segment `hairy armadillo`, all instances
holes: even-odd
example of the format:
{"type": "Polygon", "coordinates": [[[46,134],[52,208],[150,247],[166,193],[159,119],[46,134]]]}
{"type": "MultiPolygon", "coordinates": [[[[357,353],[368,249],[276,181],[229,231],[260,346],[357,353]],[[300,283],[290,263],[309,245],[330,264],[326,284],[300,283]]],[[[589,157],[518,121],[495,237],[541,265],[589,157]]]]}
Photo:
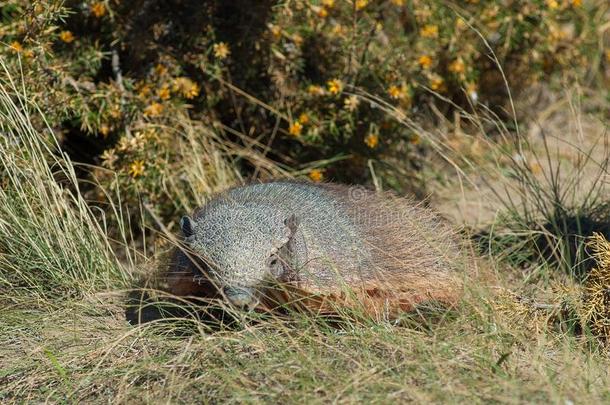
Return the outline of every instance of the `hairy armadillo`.
{"type": "Polygon", "coordinates": [[[452,305],[459,299],[461,288],[459,273],[461,254],[453,231],[434,213],[405,199],[386,193],[375,193],[362,188],[331,184],[317,184],[286,181],[277,181],[234,188],[217,195],[190,217],[185,215],[180,221],[187,249],[177,249],[170,265],[170,291],[178,295],[196,294],[221,296],[235,306],[242,308],[268,307],[272,302],[296,300],[316,311],[323,311],[330,303],[354,298],[368,310],[377,314],[410,310],[423,301],[434,301],[452,305]],[[345,293],[347,287],[353,294],[345,293]]]}

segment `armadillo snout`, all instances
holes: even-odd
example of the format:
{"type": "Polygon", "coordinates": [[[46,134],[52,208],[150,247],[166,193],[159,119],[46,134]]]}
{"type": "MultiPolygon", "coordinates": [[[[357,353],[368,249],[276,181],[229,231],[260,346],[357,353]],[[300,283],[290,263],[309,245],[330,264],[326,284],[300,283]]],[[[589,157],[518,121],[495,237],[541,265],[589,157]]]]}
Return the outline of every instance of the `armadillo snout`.
{"type": "Polygon", "coordinates": [[[244,309],[250,309],[254,307],[257,303],[256,297],[251,289],[240,287],[224,287],[223,292],[228,301],[233,305],[239,308],[244,309]]]}

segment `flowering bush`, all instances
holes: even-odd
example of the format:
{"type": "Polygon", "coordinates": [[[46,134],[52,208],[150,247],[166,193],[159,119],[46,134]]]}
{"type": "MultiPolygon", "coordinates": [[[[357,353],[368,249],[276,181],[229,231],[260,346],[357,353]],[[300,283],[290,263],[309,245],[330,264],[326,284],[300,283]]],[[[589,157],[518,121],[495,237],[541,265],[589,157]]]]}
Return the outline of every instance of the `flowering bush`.
{"type": "Polygon", "coordinates": [[[368,160],[394,156],[407,162],[400,172],[416,173],[426,147],[419,135],[394,118],[398,117],[422,117],[429,106],[446,113],[456,107],[471,109],[483,104],[500,113],[507,102],[505,79],[513,92],[556,74],[578,79],[588,69],[606,68],[610,60],[590,58],[591,53],[599,50],[599,28],[609,12],[604,0],[500,0],[451,3],[416,0],[299,0],[278,4],[268,0],[219,2],[141,0],[129,1],[8,0],[2,7],[3,46],[0,52],[8,70],[24,73],[24,88],[68,142],[93,145],[82,158],[101,165],[115,174],[100,175],[102,180],[128,192],[127,203],[143,195],[162,206],[177,195],[164,186],[189,170],[183,153],[176,150],[189,142],[182,131],[170,130],[180,126],[177,117],[206,128],[198,137],[213,137],[213,144],[229,156],[239,146],[261,155],[257,159],[240,158],[232,161],[242,173],[257,173],[255,162],[265,155],[296,168],[316,182],[329,178],[358,182],[366,177],[368,160]]]}
{"type": "Polygon", "coordinates": [[[393,0],[389,1],[344,1],[324,0],[320,2],[298,1],[278,9],[268,26],[271,45],[270,74],[277,98],[290,118],[287,134],[304,143],[329,148],[368,155],[397,148],[398,144],[419,142],[418,136],[389,117],[377,104],[384,103],[397,110],[401,116],[414,116],[439,96],[468,110],[483,102],[499,113],[506,107],[507,95],[506,84],[515,92],[556,72],[577,77],[590,67],[587,56],[593,37],[593,4],[586,6],[580,1],[468,1],[460,6],[441,2],[393,0]],[[378,103],[370,103],[368,94],[376,96],[378,103]],[[509,83],[504,83],[498,64],[509,83]]]}

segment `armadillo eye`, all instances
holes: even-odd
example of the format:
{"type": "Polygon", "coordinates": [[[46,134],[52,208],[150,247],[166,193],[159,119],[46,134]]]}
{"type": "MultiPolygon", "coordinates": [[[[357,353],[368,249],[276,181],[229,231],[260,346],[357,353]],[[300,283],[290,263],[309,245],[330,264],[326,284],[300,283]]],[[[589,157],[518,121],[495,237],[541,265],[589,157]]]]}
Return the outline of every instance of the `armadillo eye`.
{"type": "Polygon", "coordinates": [[[278,256],[274,254],[269,257],[267,261],[267,265],[268,267],[271,271],[273,275],[278,276],[279,274],[277,273],[281,273],[282,268],[279,257],[278,256]]]}

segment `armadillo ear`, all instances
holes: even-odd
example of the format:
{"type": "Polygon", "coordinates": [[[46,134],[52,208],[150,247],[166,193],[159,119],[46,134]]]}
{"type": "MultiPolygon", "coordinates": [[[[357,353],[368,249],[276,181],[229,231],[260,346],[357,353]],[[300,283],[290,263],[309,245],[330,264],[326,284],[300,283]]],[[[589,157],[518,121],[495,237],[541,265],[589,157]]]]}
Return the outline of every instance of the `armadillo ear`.
{"type": "Polygon", "coordinates": [[[180,227],[182,231],[184,237],[189,237],[193,235],[194,233],[194,222],[190,217],[185,215],[181,218],[180,223],[180,227]]]}
{"type": "Polygon", "coordinates": [[[284,220],[284,224],[286,225],[288,235],[285,236],[291,237],[296,233],[298,225],[298,220],[295,215],[296,214],[291,214],[289,217],[284,220]]]}
{"type": "Polygon", "coordinates": [[[269,265],[271,272],[277,279],[286,281],[291,280],[293,281],[298,279],[297,271],[306,261],[306,250],[304,244],[303,236],[297,234],[299,223],[298,218],[293,214],[284,219],[284,233],[285,239],[283,245],[278,250],[270,259],[269,265]]]}
{"type": "Polygon", "coordinates": [[[282,237],[274,241],[273,245],[274,251],[271,252],[271,254],[277,253],[277,250],[283,248],[288,245],[296,233],[298,224],[298,222],[294,214],[292,214],[283,221],[285,225],[282,230],[282,237]]]}

